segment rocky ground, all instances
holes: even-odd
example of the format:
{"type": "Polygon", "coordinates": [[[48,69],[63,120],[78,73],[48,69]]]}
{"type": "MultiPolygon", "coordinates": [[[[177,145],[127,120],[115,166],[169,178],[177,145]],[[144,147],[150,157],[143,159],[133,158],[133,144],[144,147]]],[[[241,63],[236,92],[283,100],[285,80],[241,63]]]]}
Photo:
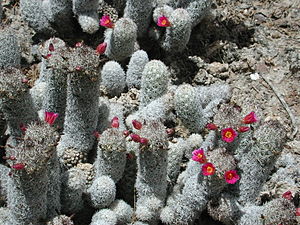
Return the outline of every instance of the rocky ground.
{"type": "MultiPolygon", "coordinates": [[[[237,1],[225,0],[215,0],[213,13],[208,19],[194,29],[191,39],[186,51],[181,56],[169,58],[162,58],[170,68],[173,73],[174,83],[180,83],[185,82],[205,85],[222,82],[229,83],[233,91],[232,101],[242,107],[244,114],[254,110],[262,120],[277,119],[285,126],[289,139],[285,146],[284,151],[274,170],[274,174],[289,165],[285,160],[294,160],[295,166],[287,169],[289,172],[298,174],[298,178],[292,183],[284,180],[285,173],[278,173],[277,177],[270,180],[261,194],[270,198],[279,196],[287,190],[300,191],[300,178],[299,174],[300,158],[300,109],[300,0],[241,0],[237,1]]],[[[35,51],[43,40],[36,39],[32,42],[27,42],[34,33],[21,19],[18,12],[18,1],[3,0],[5,18],[2,23],[11,23],[14,28],[19,31],[25,66],[32,83],[38,75],[38,69],[35,51]],[[36,44],[32,49],[32,43],[36,44]]],[[[159,52],[153,51],[151,57],[161,56],[159,52]]],[[[206,224],[214,224],[209,219],[206,224]]]]}

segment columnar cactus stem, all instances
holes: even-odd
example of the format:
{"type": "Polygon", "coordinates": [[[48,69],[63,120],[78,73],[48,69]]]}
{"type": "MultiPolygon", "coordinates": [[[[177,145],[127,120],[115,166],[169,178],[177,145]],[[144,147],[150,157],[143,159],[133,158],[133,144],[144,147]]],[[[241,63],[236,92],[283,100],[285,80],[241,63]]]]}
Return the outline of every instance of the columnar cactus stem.
{"type": "MultiPolygon", "coordinates": [[[[21,62],[21,54],[19,44],[16,36],[10,28],[4,29],[0,28],[0,67],[19,67],[21,62]]],[[[0,4],[1,6],[1,1],[0,4]]],[[[1,15],[0,18],[1,20],[1,15]]]]}
{"type": "Polygon", "coordinates": [[[107,47],[105,53],[109,58],[114,60],[121,61],[125,59],[131,55],[134,51],[134,47],[137,36],[137,26],[131,19],[127,18],[120,18],[115,24],[115,25],[114,29],[107,29],[105,33],[105,42],[107,43],[107,47]]]}
{"type": "Polygon", "coordinates": [[[99,60],[93,49],[84,46],[72,50],[69,60],[69,66],[70,72],[67,79],[68,86],[67,89],[67,104],[65,116],[64,133],[61,138],[58,148],[59,156],[62,156],[65,149],[70,148],[76,149],[78,152],[87,153],[91,148],[95,139],[93,135],[97,125],[98,111],[99,98],[97,93],[99,93],[99,82],[100,78],[99,67],[99,60]]]}
{"type": "Polygon", "coordinates": [[[168,52],[181,52],[185,49],[188,42],[189,41],[192,28],[191,25],[191,19],[189,13],[184,9],[177,9],[172,12],[172,13],[169,20],[170,20],[171,26],[167,27],[163,40],[161,44],[162,48],[168,52]]]}
{"type": "Polygon", "coordinates": [[[49,182],[47,162],[52,158],[56,148],[56,143],[58,139],[58,135],[46,122],[41,124],[33,124],[28,127],[24,139],[16,148],[8,150],[7,154],[10,155],[15,156],[16,161],[10,162],[12,169],[12,175],[10,178],[7,189],[8,200],[7,203],[14,217],[18,224],[23,225],[31,224],[36,225],[40,224],[40,220],[45,219],[47,215],[47,193],[49,182]]]}
{"type": "Polygon", "coordinates": [[[97,157],[95,164],[96,173],[96,177],[103,176],[103,175],[110,176],[116,183],[120,180],[123,175],[126,163],[126,147],[125,138],[123,134],[123,131],[118,128],[109,128],[101,134],[98,146],[97,157]]]}
{"type": "Polygon", "coordinates": [[[150,103],[152,101],[160,97],[166,93],[168,88],[170,76],[168,69],[164,63],[158,60],[151,60],[151,61],[147,63],[144,69],[142,76],[141,87],[140,104],[140,108],[144,107],[150,103]]]}
{"type": "Polygon", "coordinates": [[[281,124],[277,121],[268,121],[257,129],[254,133],[255,142],[252,147],[250,151],[243,156],[239,164],[240,169],[243,171],[241,177],[239,189],[241,190],[238,200],[241,204],[245,205],[247,203],[254,203],[259,192],[262,186],[265,182],[270,172],[273,168],[275,160],[282,151],[282,146],[285,141],[286,137],[284,130],[281,124]]]}
{"type": "Polygon", "coordinates": [[[26,78],[19,69],[11,68],[6,68],[8,69],[1,70],[0,73],[0,109],[3,113],[8,125],[9,130],[11,135],[11,138],[20,137],[24,131],[20,129],[38,118],[35,110],[33,104],[31,97],[29,93],[29,88],[26,83],[21,81],[26,78]]]}
{"type": "Polygon", "coordinates": [[[143,36],[146,32],[149,26],[151,20],[151,16],[153,8],[153,1],[149,0],[127,0],[126,5],[124,12],[124,17],[132,19],[136,24],[138,28],[138,35],[139,37],[143,36]]]}
{"type": "Polygon", "coordinates": [[[43,110],[46,112],[52,112],[60,114],[55,123],[61,128],[63,128],[64,119],[66,103],[67,89],[67,61],[63,58],[66,58],[66,54],[67,50],[63,41],[57,38],[49,39],[45,44],[44,51],[43,50],[44,55],[52,54],[49,58],[43,59],[42,63],[42,67],[48,68],[44,71],[45,75],[46,88],[44,93],[43,110]],[[51,44],[54,48],[54,51],[48,49],[51,44]]]}
{"type": "Polygon", "coordinates": [[[137,154],[137,165],[138,167],[136,183],[135,185],[137,193],[136,214],[138,220],[153,224],[157,223],[160,210],[163,207],[166,196],[167,182],[167,151],[168,145],[165,128],[160,122],[148,121],[144,124],[139,135],[148,139],[150,144],[146,145],[141,145],[141,146],[137,154]]]}

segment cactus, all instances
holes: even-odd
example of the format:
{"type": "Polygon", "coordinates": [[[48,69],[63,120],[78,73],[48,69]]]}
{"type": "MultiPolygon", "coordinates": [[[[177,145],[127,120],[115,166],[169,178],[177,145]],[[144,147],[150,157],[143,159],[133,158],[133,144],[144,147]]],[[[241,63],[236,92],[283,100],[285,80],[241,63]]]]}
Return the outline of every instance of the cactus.
{"type": "Polygon", "coordinates": [[[124,16],[125,18],[129,18],[135,22],[138,28],[137,33],[139,37],[145,35],[151,20],[151,15],[153,7],[153,2],[150,0],[143,1],[139,0],[129,0],[127,1],[126,2],[126,6],[124,12],[124,16]]]}
{"type": "Polygon", "coordinates": [[[19,45],[18,40],[16,36],[13,32],[14,31],[7,28],[0,28],[0,67],[19,67],[21,62],[21,54],[19,45]]]}
{"type": "Polygon", "coordinates": [[[118,63],[114,61],[108,61],[103,67],[101,73],[101,84],[105,89],[105,90],[109,96],[116,96],[120,95],[123,91],[125,87],[125,73],[119,63],[118,63]]]}
{"type": "Polygon", "coordinates": [[[131,56],[130,60],[126,74],[126,82],[129,89],[134,87],[139,89],[141,87],[141,83],[142,73],[146,64],[149,62],[148,56],[146,52],[142,50],[138,50],[131,56]]]}
{"type": "Polygon", "coordinates": [[[152,101],[160,97],[167,92],[167,90],[169,82],[169,77],[170,75],[167,68],[164,63],[158,60],[151,60],[151,61],[147,63],[144,69],[142,76],[141,87],[140,104],[140,108],[144,107],[152,101]]]}
{"type": "Polygon", "coordinates": [[[6,188],[8,200],[7,202],[15,221],[16,219],[17,224],[26,224],[30,223],[35,224],[39,224],[41,219],[45,219],[47,215],[47,189],[49,182],[47,162],[52,158],[56,148],[56,143],[58,139],[58,135],[54,131],[48,124],[45,123],[41,124],[31,124],[27,129],[24,137],[24,141],[18,144],[15,148],[11,149],[7,152],[7,155],[16,157],[16,160],[11,160],[10,165],[13,171],[12,175],[9,180],[6,188]]]}
{"type": "Polygon", "coordinates": [[[21,128],[25,126],[31,122],[37,119],[37,114],[35,111],[31,97],[29,93],[29,88],[27,84],[21,81],[25,79],[25,77],[19,69],[13,68],[8,68],[0,71],[1,80],[0,81],[0,94],[1,98],[0,103],[0,109],[3,113],[8,125],[9,131],[11,135],[11,138],[21,137],[22,133],[21,128]]]}
{"type": "Polygon", "coordinates": [[[107,29],[105,33],[105,43],[107,43],[107,47],[105,53],[109,58],[117,61],[121,61],[125,59],[131,55],[134,51],[134,47],[137,36],[137,26],[131,19],[127,18],[120,18],[115,24],[115,25],[114,29],[107,29]]]}
{"type": "Polygon", "coordinates": [[[185,48],[189,40],[192,28],[191,25],[191,19],[189,13],[184,9],[177,9],[172,12],[170,19],[171,26],[167,28],[161,44],[162,48],[168,52],[174,52],[172,53],[182,52],[185,48]]]}
{"type": "Polygon", "coordinates": [[[99,91],[98,87],[100,82],[99,63],[98,58],[93,50],[85,46],[77,48],[70,52],[69,65],[70,72],[68,73],[67,84],[67,102],[64,126],[64,135],[62,135],[58,148],[59,157],[63,155],[66,148],[73,148],[80,152],[87,153],[92,147],[94,139],[93,133],[96,128],[99,99],[97,95],[99,91]]]}

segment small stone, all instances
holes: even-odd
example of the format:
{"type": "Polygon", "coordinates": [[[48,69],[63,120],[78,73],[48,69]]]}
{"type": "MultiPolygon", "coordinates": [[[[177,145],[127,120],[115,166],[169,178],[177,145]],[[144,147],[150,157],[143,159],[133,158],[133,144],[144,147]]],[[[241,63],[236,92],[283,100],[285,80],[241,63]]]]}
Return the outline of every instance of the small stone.
{"type": "Polygon", "coordinates": [[[252,73],[254,74],[250,74],[250,75],[251,80],[255,80],[253,81],[260,79],[260,77],[258,73],[252,73]]]}

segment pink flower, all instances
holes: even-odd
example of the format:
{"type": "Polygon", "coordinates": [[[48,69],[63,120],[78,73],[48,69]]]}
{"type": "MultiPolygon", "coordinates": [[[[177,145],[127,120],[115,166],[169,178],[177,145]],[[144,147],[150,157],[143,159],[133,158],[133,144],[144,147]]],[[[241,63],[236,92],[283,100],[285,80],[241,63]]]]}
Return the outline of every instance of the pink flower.
{"type": "Polygon", "coordinates": [[[99,44],[96,49],[96,53],[99,55],[105,54],[104,53],[106,49],[107,45],[107,44],[108,43],[104,42],[100,44],[99,44]]]}
{"type": "Polygon", "coordinates": [[[113,117],[113,119],[111,121],[111,127],[115,128],[119,128],[119,121],[118,117],[113,117]]]}
{"type": "Polygon", "coordinates": [[[79,42],[78,41],[75,45],[76,48],[82,47],[83,45],[83,41],[79,42]]]}
{"type": "Polygon", "coordinates": [[[292,200],[293,196],[292,197],[292,192],[290,191],[285,191],[287,192],[283,193],[282,197],[288,200],[292,200]]]}
{"type": "Polygon", "coordinates": [[[243,118],[242,122],[245,124],[251,124],[258,121],[258,119],[255,113],[256,112],[251,111],[253,112],[251,112],[243,118]]]}
{"type": "Polygon", "coordinates": [[[238,128],[238,131],[242,133],[245,132],[249,131],[250,129],[251,128],[246,126],[242,126],[238,128]]]}
{"type": "Polygon", "coordinates": [[[77,71],[81,71],[82,69],[82,67],[80,66],[76,66],[75,69],[77,71]]]}
{"type": "Polygon", "coordinates": [[[130,134],[131,139],[135,142],[140,143],[141,139],[139,135],[135,134],[130,134]]]}
{"type": "Polygon", "coordinates": [[[50,52],[51,51],[54,51],[54,45],[51,43],[50,43],[48,48],[50,52]]]}
{"type": "Polygon", "coordinates": [[[17,170],[21,170],[25,168],[25,165],[22,163],[15,163],[17,164],[13,164],[12,167],[12,168],[17,170]]]}
{"type": "Polygon", "coordinates": [[[296,216],[300,216],[300,208],[296,208],[296,214],[295,212],[296,216]]]}
{"type": "Polygon", "coordinates": [[[27,128],[25,124],[21,123],[19,126],[19,127],[22,132],[26,132],[27,128]]]}
{"type": "Polygon", "coordinates": [[[172,128],[168,128],[167,127],[166,132],[169,136],[172,136],[175,132],[176,131],[172,128]]]}
{"type": "Polygon", "coordinates": [[[213,175],[215,172],[215,168],[213,164],[211,163],[207,163],[203,165],[202,168],[202,174],[205,176],[213,175]]]}
{"type": "Polygon", "coordinates": [[[45,119],[44,119],[46,123],[50,124],[48,125],[53,125],[55,121],[59,115],[58,113],[50,112],[45,112],[45,119]]]}
{"type": "Polygon", "coordinates": [[[196,161],[200,163],[205,163],[206,161],[206,156],[204,154],[204,150],[202,149],[197,149],[192,152],[193,156],[192,155],[192,160],[196,161]]]}
{"type": "Polygon", "coordinates": [[[140,141],[140,143],[144,145],[148,145],[149,141],[147,138],[141,138],[140,141]]]}
{"type": "Polygon", "coordinates": [[[114,26],[113,21],[112,23],[111,19],[109,15],[104,15],[100,20],[100,26],[106,27],[109,28],[113,28],[114,26]]]}
{"type": "Polygon", "coordinates": [[[230,171],[226,171],[224,175],[226,182],[230,184],[234,184],[240,179],[239,175],[238,175],[236,170],[228,170],[230,171]]]}
{"type": "Polygon", "coordinates": [[[128,130],[124,130],[123,133],[123,134],[125,137],[129,136],[130,132],[128,130]]]}
{"type": "Polygon", "coordinates": [[[218,128],[214,123],[210,123],[206,125],[206,128],[210,130],[217,130],[218,128]]]}
{"type": "Polygon", "coordinates": [[[140,130],[142,127],[142,123],[136,120],[133,120],[132,123],[134,128],[138,130],[140,130]]]}
{"type": "Polygon", "coordinates": [[[238,135],[238,133],[232,128],[224,128],[226,129],[222,129],[221,132],[222,140],[228,143],[230,143],[234,141],[234,140],[238,135]]]}
{"type": "Polygon", "coordinates": [[[97,139],[100,138],[100,133],[99,132],[95,130],[93,133],[93,134],[97,139]]]}
{"type": "Polygon", "coordinates": [[[163,27],[167,27],[171,26],[171,25],[167,17],[163,16],[160,16],[158,19],[157,24],[158,26],[163,27]]]}
{"type": "Polygon", "coordinates": [[[52,55],[53,54],[48,54],[46,55],[42,55],[43,58],[46,59],[50,58],[52,55]]]}

